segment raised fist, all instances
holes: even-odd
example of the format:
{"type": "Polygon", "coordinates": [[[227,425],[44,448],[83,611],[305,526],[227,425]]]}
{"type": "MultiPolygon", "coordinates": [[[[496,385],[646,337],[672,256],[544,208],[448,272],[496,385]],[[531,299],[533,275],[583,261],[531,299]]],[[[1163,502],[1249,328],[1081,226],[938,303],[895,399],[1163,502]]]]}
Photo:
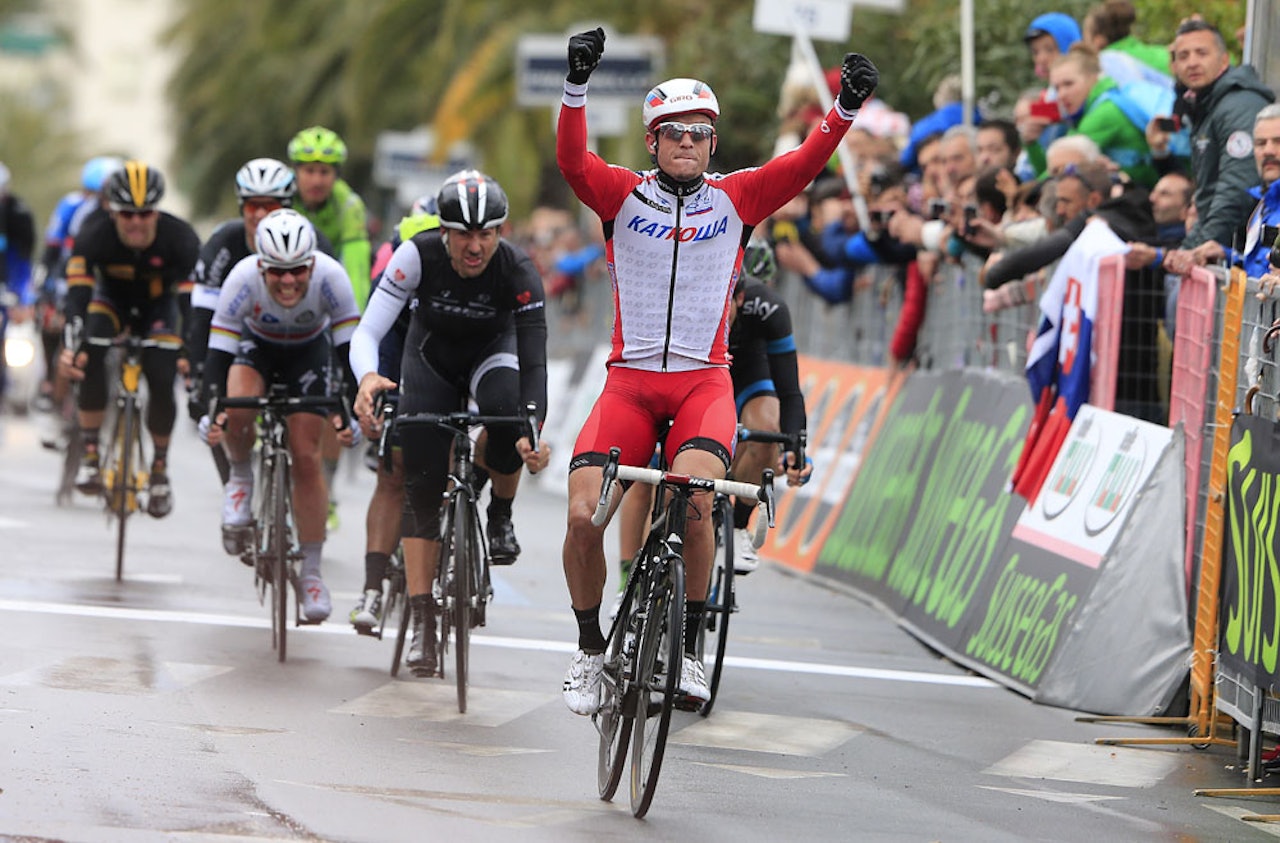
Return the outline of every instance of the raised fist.
{"type": "Polygon", "coordinates": [[[845,57],[840,77],[841,86],[838,98],[840,105],[847,111],[857,111],[872,96],[878,84],[879,74],[877,69],[870,59],[858,53],[848,53],[845,57]]]}
{"type": "Polygon", "coordinates": [[[570,37],[568,47],[568,68],[567,81],[576,84],[584,84],[597,66],[604,49],[605,33],[600,26],[594,30],[583,32],[570,37]]]}

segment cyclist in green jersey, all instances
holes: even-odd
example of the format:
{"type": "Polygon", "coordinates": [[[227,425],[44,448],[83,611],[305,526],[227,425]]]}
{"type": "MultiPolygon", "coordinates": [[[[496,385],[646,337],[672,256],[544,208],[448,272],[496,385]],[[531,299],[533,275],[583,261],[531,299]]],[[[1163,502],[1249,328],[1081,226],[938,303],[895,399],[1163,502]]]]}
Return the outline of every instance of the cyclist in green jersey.
{"type": "Polygon", "coordinates": [[[347,158],[347,146],[336,133],[322,126],[314,126],[299,131],[288,144],[288,157],[294,166],[297,178],[299,203],[295,206],[334,246],[335,254],[346,270],[355,291],[357,304],[362,312],[370,291],[371,246],[368,233],[365,201],[339,176],[340,168],[347,158]]]}
{"type": "MultiPolygon", "coordinates": [[[[370,291],[371,245],[368,233],[366,205],[363,200],[338,174],[347,157],[347,146],[334,131],[319,125],[300,130],[288,143],[288,157],[295,169],[297,192],[294,209],[300,211],[333,245],[335,257],[341,262],[350,280],[358,309],[363,313],[370,291]]],[[[330,498],[327,526],[330,531],[338,530],[339,521],[333,492],[335,475],[341,451],[334,436],[327,432],[323,441],[324,467],[330,498]]]]}

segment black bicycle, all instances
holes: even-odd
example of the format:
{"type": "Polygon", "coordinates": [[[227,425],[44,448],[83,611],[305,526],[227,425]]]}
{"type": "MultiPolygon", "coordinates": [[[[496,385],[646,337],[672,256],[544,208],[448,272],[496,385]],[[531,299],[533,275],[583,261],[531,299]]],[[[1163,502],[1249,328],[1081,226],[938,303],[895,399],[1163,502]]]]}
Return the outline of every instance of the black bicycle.
{"type": "MultiPolygon", "coordinates": [[[[698,711],[703,716],[709,715],[714,705],[722,674],[727,645],[730,616],[738,611],[735,581],[735,550],[734,501],[729,495],[717,493],[713,507],[716,533],[717,553],[707,598],[703,625],[699,628],[696,644],[696,653],[708,671],[708,686],[711,696],[698,711]],[[715,659],[709,663],[706,658],[707,636],[715,636],[715,659]]],[[[785,450],[794,454],[793,467],[805,466],[806,431],[793,434],[756,430],[738,427],[737,438],[740,443],[748,441],[781,444],[785,450]]],[[[765,536],[757,520],[756,542],[752,542],[757,549],[765,536]]]]}
{"type": "Polygon", "coordinates": [[[286,661],[289,596],[292,588],[295,627],[306,624],[297,590],[297,566],[302,557],[293,532],[291,470],[287,418],[289,413],[314,408],[340,412],[346,425],[350,418],[341,397],[289,396],[285,384],[271,384],[266,396],[215,398],[210,417],[216,419],[224,409],[257,409],[257,455],[254,516],[248,532],[250,537],[241,550],[241,559],[255,570],[255,583],[261,603],[270,598],[272,623],[272,643],[280,662],[286,661]]]}
{"type": "MultiPolygon", "coordinates": [[[[538,449],[536,407],[528,404],[526,416],[477,415],[465,410],[442,414],[424,413],[395,417],[394,424],[400,428],[427,426],[445,430],[452,435],[452,454],[447,491],[442,505],[440,554],[434,587],[441,619],[437,644],[437,675],[442,679],[452,631],[458,706],[461,713],[466,713],[470,632],[475,627],[485,625],[487,605],[492,596],[489,548],[480,524],[478,500],[479,492],[472,484],[474,460],[471,430],[487,425],[521,425],[534,450],[538,449]]],[[[408,601],[403,602],[396,648],[397,659],[402,650],[409,623],[408,601]]]]}
{"type": "Polygon", "coordinates": [[[605,466],[600,498],[592,520],[598,527],[604,524],[612,508],[617,481],[643,482],[657,487],[651,524],[640,553],[635,557],[620,607],[607,638],[601,690],[601,706],[592,719],[599,733],[598,784],[601,800],[611,800],[618,787],[630,747],[630,789],[632,813],[643,818],[651,804],[661,767],[683,661],[683,629],[686,592],[683,541],[692,495],[701,492],[713,492],[759,503],[764,511],[758,517],[756,531],[760,533],[773,523],[773,472],[766,470],[760,485],[675,474],[661,470],[619,465],[620,450],[612,447],[605,466]]]}

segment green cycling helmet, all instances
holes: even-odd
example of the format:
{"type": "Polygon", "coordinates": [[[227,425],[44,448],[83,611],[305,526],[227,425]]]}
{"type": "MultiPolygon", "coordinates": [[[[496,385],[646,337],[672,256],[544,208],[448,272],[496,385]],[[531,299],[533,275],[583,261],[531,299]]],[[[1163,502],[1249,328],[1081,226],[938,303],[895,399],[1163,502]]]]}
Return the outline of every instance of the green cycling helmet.
{"type": "Polygon", "coordinates": [[[322,126],[312,126],[297,133],[288,144],[288,156],[293,163],[304,163],[317,162],[338,166],[345,162],[347,155],[346,145],[334,131],[322,126]]]}

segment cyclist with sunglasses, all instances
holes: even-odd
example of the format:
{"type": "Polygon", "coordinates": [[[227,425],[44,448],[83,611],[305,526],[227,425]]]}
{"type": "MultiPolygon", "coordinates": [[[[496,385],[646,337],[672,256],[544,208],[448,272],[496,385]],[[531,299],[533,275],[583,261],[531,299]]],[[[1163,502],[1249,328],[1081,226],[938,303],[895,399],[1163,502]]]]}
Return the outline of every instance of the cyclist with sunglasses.
{"type": "MultiPolygon", "coordinates": [[[[546,411],[546,344],[545,299],[540,276],[528,255],[501,237],[500,230],[508,215],[507,195],[495,180],[475,170],[463,170],[446,180],[436,199],[439,228],[415,233],[394,251],[353,339],[351,361],[360,386],[354,410],[371,437],[375,431],[374,398],[381,392],[400,387],[399,414],[446,413],[457,411],[470,396],[482,415],[517,416],[532,402],[540,423],[546,411]],[[398,383],[379,373],[379,347],[406,304],[415,298],[398,383]]],[[[406,498],[403,545],[412,630],[405,664],[418,676],[431,676],[437,669],[436,634],[438,607],[431,589],[440,552],[440,510],[447,479],[451,438],[449,432],[425,427],[401,436],[406,498]]],[[[546,465],[551,451],[544,442],[537,451],[518,425],[489,425],[484,457],[492,481],[486,527],[492,565],[512,565],[521,551],[512,524],[512,508],[523,466],[535,472],[546,465]]]]}
{"type": "Polygon", "coordinates": [[[187,294],[200,243],[197,234],[187,222],[156,208],[166,189],[162,172],[139,160],[130,160],[109,176],[102,189],[108,213],[89,217],[80,232],[66,267],[67,284],[66,319],[85,325],[82,348],[63,350],[60,360],[67,376],[82,383],[79,400],[80,423],[83,433],[84,455],[75,484],[85,494],[100,494],[103,490],[99,456],[99,436],[108,396],[105,346],[87,343],[89,339],[113,339],[127,332],[170,344],[173,348],[145,347],[142,362],[150,393],[145,422],[153,443],[153,461],[150,469],[148,513],[154,517],[165,517],[174,504],[166,469],[168,446],[177,411],[173,385],[178,369],[178,296],[187,294]]]}
{"type": "MultiPolygon", "coordinates": [[[[256,254],[239,261],[223,283],[212,322],[206,364],[206,400],[216,394],[234,398],[266,395],[269,384],[284,384],[291,396],[327,396],[331,394],[330,360],[335,351],[345,380],[352,389],[347,353],[359,316],[344,268],[333,258],[317,251],[313,225],[294,209],[279,209],[266,216],[255,228],[256,254]]],[[[320,571],[328,496],[320,453],[326,414],[335,430],[343,424],[337,414],[302,409],[287,417],[291,459],[293,508],[302,560],[298,588],[306,621],[317,624],[329,617],[333,605],[320,571]]],[[[224,445],[230,465],[230,478],[224,488],[222,531],[224,550],[238,556],[250,535],[253,483],[254,410],[227,410],[216,419],[201,418],[200,429],[211,446],[224,445]]],[[[355,445],[355,430],[349,425],[337,435],[342,445],[355,445]]]]}
{"type": "MultiPolygon", "coordinates": [[[[724,477],[733,455],[737,418],[726,344],[735,283],[752,229],[802,190],[822,170],[878,82],[878,71],[866,57],[851,53],[845,57],[837,103],[801,146],[758,167],[717,176],[705,173],[717,141],[718,100],[706,82],[684,78],[671,79],[650,90],[642,106],[646,144],[656,167],[643,173],[610,165],[587,149],[586,85],[604,50],[605,32],[599,28],[569,38],[567,75],[557,134],[557,162],[573,191],[603,222],[615,304],[613,344],[606,384],[576,442],[570,467],[568,526],[562,561],[579,630],[578,647],[562,685],[566,705],[577,714],[589,715],[598,710],[605,644],[599,617],[605,579],[604,528],[591,525],[609,447],[620,446],[624,465],[647,465],[659,433],[670,420],[667,444],[674,472],[705,477],[724,477]]],[[[688,595],[706,595],[714,550],[710,496],[697,497],[684,541],[688,595]]],[[[691,653],[706,601],[686,601],[686,655],[681,668],[680,693],[689,703],[710,698],[702,666],[691,653]]]]}
{"type": "MultiPolygon", "coordinates": [[[[234,181],[241,215],[217,226],[201,248],[195,268],[190,317],[184,325],[186,349],[194,377],[190,392],[188,409],[193,421],[198,421],[208,408],[201,399],[203,365],[208,346],[209,330],[222,284],[233,267],[246,257],[255,253],[257,225],[270,212],[283,207],[292,207],[297,188],[294,172],[287,164],[272,158],[255,158],[245,163],[236,173],[234,181]]],[[[332,243],[317,230],[317,250],[333,256],[332,243]]]]}

